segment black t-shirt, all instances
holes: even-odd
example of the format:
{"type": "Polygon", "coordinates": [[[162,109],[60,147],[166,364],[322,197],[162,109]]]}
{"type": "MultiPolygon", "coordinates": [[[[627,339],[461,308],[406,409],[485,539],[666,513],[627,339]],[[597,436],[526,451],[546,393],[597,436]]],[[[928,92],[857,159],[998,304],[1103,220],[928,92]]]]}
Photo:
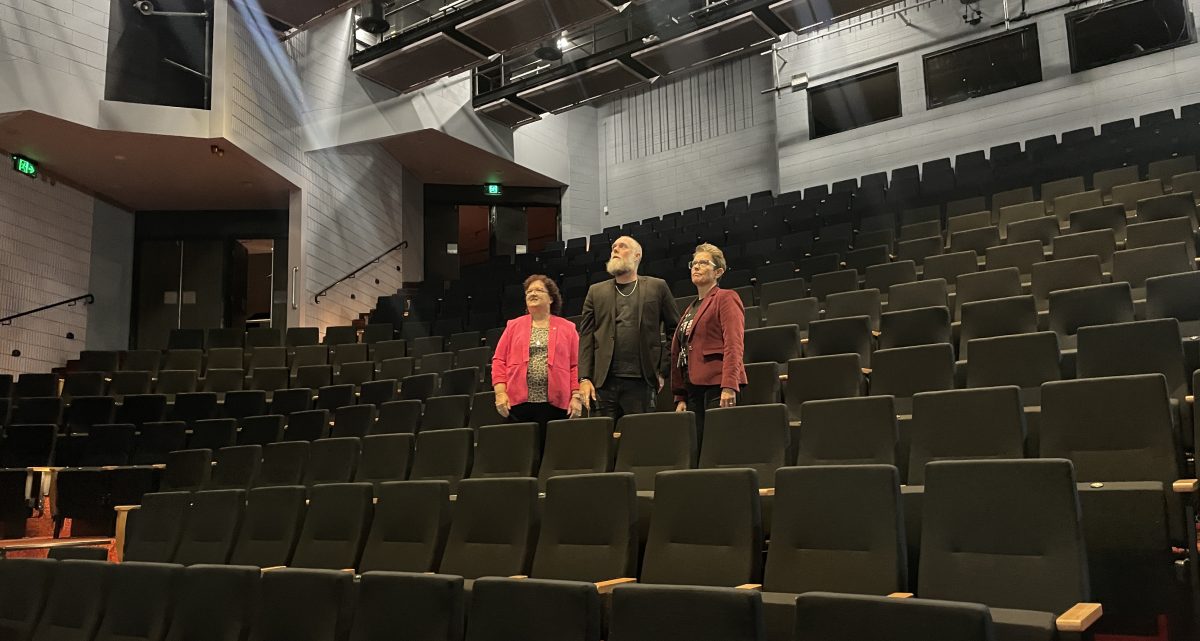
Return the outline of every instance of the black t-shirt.
{"type": "Polygon", "coordinates": [[[688,363],[688,354],[687,350],[688,342],[688,332],[694,318],[699,301],[689,305],[680,321],[677,330],[677,340],[680,347],[680,351],[677,364],[680,368],[686,370],[688,363]]]}
{"type": "Polygon", "coordinates": [[[609,375],[624,378],[645,379],[641,361],[641,344],[638,309],[641,298],[641,292],[636,282],[622,285],[614,282],[617,289],[615,311],[615,342],[612,362],[609,375]]]}

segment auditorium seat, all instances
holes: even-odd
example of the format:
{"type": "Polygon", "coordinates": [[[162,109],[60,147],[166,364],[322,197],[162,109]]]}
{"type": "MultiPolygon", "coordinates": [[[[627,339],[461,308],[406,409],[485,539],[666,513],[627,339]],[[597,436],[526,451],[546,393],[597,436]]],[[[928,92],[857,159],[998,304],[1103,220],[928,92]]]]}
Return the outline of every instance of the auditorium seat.
{"type": "Polygon", "coordinates": [[[61,422],[63,411],[63,400],[56,396],[46,396],[42,397],[26,397],[19,400],[11,411],[10,424],[57,424],[61,422]]]}
{"type": "Polygon", "coordinates": [[[766,282],[760,285],[758,297],[758,305],[764,308],[775,302],[801,299],[807,297],[807,285],[804,278],[789,278],[789,279],[766,282]]]}
{"type": "Polygon", "coordinates": [[[288,416],[295,412],[306,411],[312,407],[313,393],[312,389],[300,387],[276,390],[272,396],[270,406],[270,414],[288,416]]]}
{"type": "Polygon", "coordinates": [[[416,436],[415,453],[409,478],[413,480],[444,480],[450,483],[452,493],[456,492],[459,482],[468,476],[472,466],[474,432],[470,428],[423,431],[416,436]]]}
{"type": "MultiPolygon", "coordinates": [[[[115,398],[111,396],[78,396],[73,398],[64,413],[62,424],[62,433],[69,434],[87,433],[92,425],[108,423],[112,422],[116,408],[115,398]]],[[[0,419],[7,419],[5,410],[0,410],[0,419]]],[[[0,399],[6,403],[8,399],[0,399]]]]}
{"type": "Polygon", "coordinates": [[[798,419],[801,405],[806,401],[830,398],[842,398],[861,395],[864,391],[862,364],[858,354],[837,354],[828,356],[797,358],[787,361],[787,382],[784,397],[791,418],[798,419]]]}
{"type": "Polygon", "coordinates": [[[95,631],[94,641],[158,641],[166,634],[171,618],[184,568],[178,564],[126,562],[110,571],[111,581],[99,627],[95,631]]]}
{"type": "Polygon", "coordinates": [[[1050,246],[1059,233],[1057,219],[1052,216],[1045,216],[1038,218],[1033,218],[1010,223],[1007,228],[1007,243],[1015,243],[1037,241],[1044,247],[1050,246]]]}
{"type": "Polygon", "coordinates": [[[958,277],[955,294],[955,302],[954,317],[956,321],[962,318],[962,305],[973,302],[1021,295],[1021,282],[1019,270],[1015,267],[977,272],[963,273],[958,277]]]}
{"type": "Polygon", "coordinates": [[[977,255],[972,251],[965,251],[945,254],[940,254],[926,258],[923,273],[923,279],[944,279],[948,287],[956,291],[959,277],[963,275],[975,273],[978,269],[977,255]]]}
{"type": "Polygon", "coordinates": [[[868,464],[893,465],[895,461],[897,438],[896,410],[891,395],[808,401],[801,408],[795,464],[801,466],[851,465],[868,464]]]}
{"type": "Polygon", "coordinates": [[[360,453],[361,445],[358,438],[346,437],[342,438],[325,438],[313,441],[309,446],[309,456],[302,483],[310,488],[310,492],[315,491],[314,486],[324,484],[349,483],[354,475],[360,453]]]}
{"type": "Polygon", "coordinates": [[[239,489],[201,491],[192,494],[190,512],[183,526],[173,561],[182,565],[211,564],[223,564],[227,562],[236,541],[245,503],[246,491],[239,489]]]}
{"type": "Polygon", "coordinates": [[[1038,330],[1038,316],[1034,297],[1019,295],[967,303],[962,307],[962,319],[959,329],[958,356],[959,360],[969,360],[969,344],[974,339],[1005,335],[1031,333],[1038,330]]]}
{"type": "MultiPolygon", "coordinates": [[[[218,412],[218,401],[217,394],[209,392],[192,392],[177,394],[169,409],[167,420],[181,421],[191,426],[200,421],[214,419],[218,412]]],[[[231,419],[217,419],[221,420],[233,420],[231,419]]]]}
{"type": "Polygon", "coordinates": [[[306,441],[285,441],[266,445],[263,449],[262,466],[259,468],[254,487],[302,485],[308,464],[310,443],[306,441]]]}
{"type": "Polygon", "coordinates": [[[1104,283],[1100,260],[1098,256],[1090,255],[1074,258],[1048,261],[1034,265],[1031,270],[1031,289],[1039,310],[1044,311],[1048,309],[1049,296],[1052,291],[1097,285],[1104,283]]]}
{"type": "Polygon", "coordinates": [[[260,581],[260,595],[253,628],[255,641],[324,641],[343,638],[351,623],[354,586],[352,574],[334,570],[282,568],[264,573],[260,581]]]}
{"type": "Polygon", "coordinates": [[[259,487],[247,492],[247,504],[243,522],[230,559],[231,565],[248,565],[262,568],[286,565],[290,559],[304,518],[306,491],[303,486],[259,487]]]}
{"type": "Polygon", "coordinates": [[[804,347],[804,356],[807,357],[849,353],[857,354],[863,367],[871,367],[871,354],[873,346],[872,323],[870,316],[861,315],[841,318],[813,321],[809,326],[809,335],[804,347]]]}
{"type": "Polygon", "coordinates": [[[938,461],[927,464],[922,510],[920,568],[916,593],[918,597],[980,603],[989,607],[999,641],[1014,639],[1056,639],[1056,617],[1090,598],[1075,476],[1069,460],[1047,458],[1034,460],[938,461]],[[1003,555],[1004,563],[995,563],[996,555],[1003,555]]]}
{"type": "Polygon", "coordinates": [[[195,491],[203,489],[208,482],[212,471],[212,450],[206,449],[178,449],[167,453],[165,460],[165,466],[159,486],[159,490],[163,492],[178,491],[195,491]]]}
{"type": "Polygon", "coordinates": [[[222,489],[248,489],[256,483],[262,462],[262,445],[240,445],[216,450],[213,455],[214,467],[206,488],[211,490],[222,489]]]}
{"type": "Polygon", "coordinates": [[[514,423],[510,424],[485,426],[477,429],[476,444],[470,478],[531,477],[536,476],[539,460],[538,454],[540,450],[539,427],[537,423],[514,423]]]}
{"type": "Polygon", "coordinates": [[[1147,278],[1146,284],[1146,310],[1145,315],[1147,319],[1174,318],[1179,321],[1181,334],[1185,336],[1194,336],[1200,333],[1200,272],[1187,272],[1185,273],[1147,278]]]}
{"type": "Polygon", "coordinates": [[[0,612],[0,630],[13,639],[29,639],[37,623],[47,598],[51,591],[59,565],[55,559],[11,558],[0,561],[0,601],[6,605],[0,612]]]}
{"type": "Polygon", "coordinates": [[[706,413],[704,434],[700,438],[701,445],[697,467],[703,469],[738,467],[747,467],[755,470],[755,476],[762,488],[773,488],[774,471],[786,464],[785,457],[789,442],[789,435],[786,406],[780,404],[773,404],[709,409],[706,413]]]}
{"type": "Polygon", "coordinates": [[[64,560],[55,562],[54,578],[45,597],[45,604],[30,639],[40,641],[90,640],[103,618],[105,603],[112,585],[112,573],[116,565],[99,561],[77,560],[64,560]]]}
{"type": "Polygon", "coordinates": [[[277,329],[262,327],[256,327],[245,330],[244,347],[249,350],[264,347],[279,347],[283,345],[283,337],[281,332],[277,329]]]}
{"type": "Polygon", "coordinates": [[[867,316],[870,320],[870,330],[877,332],[879,328],[881,300],[879,289],[863,289],[854,291],[831,294],[825,299],[825,320],[838,319],[856,316],[867,316]]]}
{"type": "Polygon", "coordinates": [[[547,424],[544,450],[537,475],[539,490],[544,490],[549,478],[556,476],[607,472],[612,460],[614,423],[610,417],[551,421],[547,424]]]}
{"type": "Polygon", "coordinates": [[[173,559],[188,517],[192,493],[187,491],[150,493],[143,495],[140,508],[129,512],[124,548],[121,552],[122,560],[167,563],[173,559]]]}
{"type": "Polygon", "coordinates": [[[387,641],[398,638],[417,639],[433,641],[457,641],[463,639],[466,610],[462,577],[439,574],[417,574],[404,572],[372,571],[363,574],[359,581],[353,622],[349,638],[353,641],[387,641]],[[404,603],[407,607],[397,608],[396,603],[404,603]]]}
{"type": "Polygon", "coordinates": [[[287,441],[311,441],[328,437],[330,432],[330,411],[325,409],[315,409],[303,411],[293,412],[288,417],[283,439],[287,441]]]}
{"type": "Polygon", "coordinates": [[[371,515],[372,497],[372,486],[368,483],[329,483],[316,485],[309,489],[310,500],[292,559],[288,565],[292,567],[336,570],[357,568],[360,552],[367,533],[367,522],[371,515]]]}
{"type": "Polygon", "coordinates": [[[655,474],[662,471],[695,468],[698,450],[694,415],[690,412],[674,413],[653,413],[623,416],[617,423],[617,431],[621,434],[613,471],[633,473],[637,491],[654,491],[655,474]]]}
{"type": "Polygon", "coordinates": [[[463,395],[469,397],[475,394],[478,386],[480,376],[479,369],[475,367],[460,367],[446,370],[440,373],[437,395],[442,397],[463,395]]]}
{"type": "Polygon", "coordinates": [[[1145,301],[1145,282],[1147,278],[1193,271],[1195,266],[1194,261],[1189,255],[1184,242],[1172,243],[1119,251],[1114,254],[1112,276],[1114,282],[1124,281],[1129,283],[1135,301],[1145,301]]]}
{"type": "Polygon", "coordinates": [[[996,638],[991,615],[987,607],[977,604],[929,599],[887,597],[814,591],[799,595],[795,603],[796,614],[793,640],[798,641],[874,641],[884,638],[894,641],[926,641],[930,639],[955,639],[961,641],[991,641],[996,638]]]}
{"type": "Polygon", "coordinates": [[[418,400],[423,402],[431,396],[433,396],[436,388],[438,377],[437,373],[423,373],[400,378],[400,400],[418,400]]]}
{"type": "Polygon", "coordinates": [[[337,385],[329,385],[322,387],[317,390],[317,396],[314,405],[314,409],[325,409],[332,413],[336,408],[355,404],[355,393],[354,386],[349,384],[341,384],[337,385]]]}
{"type": "Polygon", "coordinates": [[[510,639],[521,639],[527,641],[601,641],[601,599],[595,588],[589,583],[531,578],[518,580],[498,577],[486,577],[474,582],[471,592],[466,639],[470,641],[502,641],[510,639]]]}
{"type": "Polygon", "coordinates": [[[467,427],[471,397],[465,394],[450,396],[433,396],[426,399],[420,425],[422,431],[463,428],[467,427]]]}
{"type": "MultiPolygon", "coordinates": [[[[763,328],[784,325],[797,325],[802,338],[807,336],[808,324],[820,318],[820,305],[817,299],[812,297],[772,302],[767,305],[762,323],[763,328]]],[[[746,311],[747,316],[751,314],[750,310],[758,311],[757,307],[752,308],[748,307],[746,311]]],[[[758,329],[749,325],[745,329],[758,329]]]]}
{"type": "Polygon", "coordinates": [[[907,590],[908,584],[898,472],[890,465],[830,465],[814,467],[789,467],[778,471],[771,545],[767,553],[762,591],[764,621],[767,641],[792,641],[797,620],[796,595],[818,591],[860,594],[884,595],[907,590]]]}
{"type": "Polygon", "coordinates": [[[257,445],[264,446],[284,439],[285,417],[277,414],[267,415],[247,416],[241,420],[236,440],[236,445],[257,445]]]}
{"type": "Polygon", "coordinates": [[[380,483],[376,490],[375,514],[363,549],[359,568],[364,574],[382,570],[400,572],[432,572],[438,565],[451,519],[450,486],[446,481],[398,481],[380,483]]]}
{"type": "Polygon", "coordinates": [[[1197,213],[1196,202],[1192,191],[1186,191],[1142,199],[1137,202],[1137,221],[1140,223],[1157,221],[1180,217],[1188,219],[1193,229],[1196,227],[1197,213]]]}
{"type": "Polygon", "coordinates": [[[1113,254],[1116,250],[1116,242],[1115,235],[1112,230],[1095,230],[1097,231],[1063,234],[1054,239],[1052,245],[1053,257],[1057,260],[1089,255],[1095,255],[1099,257],[1103,268],[1106,272],[1111,271],[1113,254]]]}
{"type": "Polygon", "coordinates": [[[69,373],[64,378],[61,395],[65,401],[71,401],[74,397],[83,396],[103,396],[105,384],[105,373],[100,371],[78,371],[69,373]]]}
{"type": "Polygon", "coordinates": [[[953,389],[955,380],[955,359],[953,347],[946,343],[877,350],[870,381],[870,392],[872,396],[887,395],[895,398],[895,412],[900,415],[911,415],[912,396],[920,392],[953,389]]]}
{"type": "Polygon", "coordinates": [[[911,424],[907,482],[912,485],[923,485],[925,481],[925,465],[931,461],[979,459],[1016,459],[1024,457],[1026,432],[1024,415],[1019,389],[1015,386],[1005,386],[918,393],[913,397],[913,415],[911,424]]]}
{"type": "Polygon", "coordinates": [[[370,403],[360,405],[351,405],[339,407],[333,412],[333,425],[330,435],[334,437],[361,437],[366,436],[374,425],[377,413],[376,407],[370,403]]]}
{"type": "Polygon", "coordinates": [[[971,356],[967,361],[967,386],[972,388],[1011,385],[1018,386],[1024,406],[1039,406],[1041,402],[1041,384],[1061,379],[1061,370],[1058,337],[1054,332],[1036,332],[1023,334],[974,339],[970,341],[971,356]]]}
{"type": "Polygon", "coordinates": [[[155,465],[167,462],[168,454],[173,451],[184,449],[187,439],[185,423],[178,421],[170,421],[155,423],[145,423],[135,439],[133,452],[130,461],[131,465],[155,465]]]}
{"type": "Polygon", "coordinates": [[[878,289],[882,295],[887,296],[892,286],[901,284],[917,282],[916,264],[912,259],[872,265],[866,268],[865,275],[864,287],[878,289]]]}
{"type": "Polygon", "coordinates": [[[439,572],[462,576],[466,579],[475,579],[482,576],[527,575],[536,533],[537,485],[534,479],[506,478],[489,479],[465,479],[458,484],[453,521],[448,534],[439,572]]]}
{"type": "Polygon", "coordinates": [[[827,295],[858,290],[858,272],[854,270],[837,270],[813,275],[810,280],[811,284],[811,295],[824,303],[827,295]]]}
{"type": "MultiPolygon", "coordinates": [[[[1196,254],[1196,229],[1194,223],[1187,218],[1178,217],[1149,222],[1141,222],[1129,225],[1127,229],[1126,249],[1129,250],[1179,242],[1185,245],[1188,261],[1194,261],[1196,254]]],[[[1194,269],[1194,262],[1189,262],[1188,270],[1194,269]]]]}
{"type": "Polygon", "coordinates": [[[887,311],[894,312],[926,307],[947,306],[948,297],[946,280],[942,278],[932,278],[928,276],[924,279],[916,282],[899,284],[895,285],[889,289],[887,311]]]}
{"type": "Polygon", "coordinates": [[[378,407],[384,403],[394,400],[399,382],[395,379],[381,379],[361,383],[359,387],[359,403],[373,405],[378,407]]]}
{"type": "Polygon", "coordinates": [[[911,308],[903,311],[889,311],[880,315],[880,333],[878,345],[879,350],[928,344],[951,342],[951,324],[949,310],[944,306],[911,308]]]}
{"type": "Polygon", "coordinates": [[[985,256],[985,266],[987,270],[997,270],[1015,266],[1021,274],[1023,285],[1027,283],[1034,264],[1044,261],[1045,257],[1042,243],[1035,240],[1018,242],[995,246],[987,248],[985,256]]]}
{"type": "Polygon", "coordinates": [[[1076,333],[1081,326],[1128,322],[1134,320],[1134,308],[1130,284],[1123,282],[1105,284],[1052,291],[1049,297],[1049,329],[1057,333],[1059,337],[1060,347],[1064,349],[1074,349],[1076,344],[1076,333]]]}
{"type": "Polygon", "coordinates": [[[1112,193],[1112,202],[1123,206],[1126,212],[1136,215],[1138,202],[1142,200],[1163,195],[1162,181],[1157,178],[1143,181],[1114,186],[1112,193]]]}

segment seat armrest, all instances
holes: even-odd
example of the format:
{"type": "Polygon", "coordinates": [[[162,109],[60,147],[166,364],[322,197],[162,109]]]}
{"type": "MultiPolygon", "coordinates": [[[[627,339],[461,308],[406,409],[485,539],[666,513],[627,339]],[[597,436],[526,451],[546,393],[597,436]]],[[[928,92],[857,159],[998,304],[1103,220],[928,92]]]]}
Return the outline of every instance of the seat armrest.
{"type": "Polygon", "coordinates": [[[520,580],[529,578],[528,577],[528,575],[511,575],[507,578],[520,580]]]}
{"type": "Polygon", "coordinates": [[[1200,490],[1200,480],[1196,479],[1182,479],[1172,482],[1172,492],[1179,494],[1192,494],[1200,490]]]}
{"type": "Polygon", "coordinates": [[[1056,629],[1061,632],[1084,632],[1102,616],[1103,611],[1101,603],[1078,603],[1056,618],[1056,629]]]}
{"type": "Polygon", "coordinates": [[[759,491],[759,497],[773,497],[775,494],[775,488],[760,488],[759,491]]]}
{"type": "Polygon", "coordinates": [[[259,570],[263,574],[269,572],[287,568],[287,566],[281,565],[276,566],[271,566],[263,567],[259,570]]]}
{"type": "Polygon", "coordinates": [[[785,382],[788,380],[788,374],[784,373],[783,374],[779,374],[778,377],[780,381],[785,382]]]}
{"type": "Polygon", "coordinates": [[[913,593],[905,592],[896,592],[886,595],[890,598],[911,598],[914,596],[913,593]]]}
{"type": "Polygon", "coordinates": [[[747,583],[736,586],[736,589],[747,590],[762,591],[762,584],[754,583],[747,583]]]}
{"type": "Polygon", "coordinates": [[[638,579],[626,577],[597,582],[595,584],[597,591],[601,594],[611,593],[612,589],[621,584],[630,583],[635,583],[638,579]]]}
{"type": "Polygon", "coordinates": [[[141,505],[116,505],[113,509],[119,514],[124,513],[140,509],[141,505]]]}

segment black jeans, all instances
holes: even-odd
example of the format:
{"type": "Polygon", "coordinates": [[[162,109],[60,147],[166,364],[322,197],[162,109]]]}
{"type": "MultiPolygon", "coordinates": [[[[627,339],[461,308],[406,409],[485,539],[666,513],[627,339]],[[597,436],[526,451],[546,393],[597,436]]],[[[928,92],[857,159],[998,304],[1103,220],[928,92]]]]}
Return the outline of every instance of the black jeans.
{"type": "Polygon", "coordinates": [[[657,391],[654,386],[641,379],[610,377],[602,387],[596,389],[598,398],[593,415],[610,417],[616,420],[627,414],[636,414],[652,412],[655,408],[657,391]]]}
{"type": "Polygon", "coordinates": [[[518,422],[522,423],[531,422],[538,424],[539,447],[544,449],[546,431],[548,421],[565,419],[569,416],[567,411],[554,406],[548,403],[534,403],[526,402],[510,407],[510,413],[509,418],[510,422],[518,422]]]}
{"type": "Polygon", "coordinates": [[[687,409],[695,414],[697,441],[697,448],[701,445],[703,440],[704,422],[706,409],[719,408],[721,389],[720,385],[701,386],[693,385],[689,382],[685,384],[687,389],[686,399],[687,409]]]}

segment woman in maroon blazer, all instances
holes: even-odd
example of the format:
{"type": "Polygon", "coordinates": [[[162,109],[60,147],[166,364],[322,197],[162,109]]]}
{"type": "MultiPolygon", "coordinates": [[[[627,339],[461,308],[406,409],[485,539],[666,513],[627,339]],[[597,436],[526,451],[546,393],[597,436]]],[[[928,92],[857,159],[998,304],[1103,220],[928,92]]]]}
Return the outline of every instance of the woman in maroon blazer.
{"type": "Polygon", "coordinates": [[[713,245],[706,243],[698,246],[689,265],[692,283],[697,287],[698,298],[684,311],[672,340],[672,371],[671,382],[677,411],[690,410],[696,414],[698,437],[702,434],[705,409],[713,407],[733,407],[736,403],[737,393],[747,382],[743,361],[744,308],[739,295],[733,291],[720,289],[717,282],[727,269],[723,252],[713,245]]]}
{"type": "Polygon", "coordinates": [[[562,298],[554,281],[545,275],[531,275],[524,283],[527,314],[509,321],[497,344],[492,363],[492,378],[497,413],[514,421],[539,423],[544,435],[547,421],[579,416],[581,409],[578,387],[578,354],[579,337],[575,326],[571,321],[551,313],[562,308],[562,298]]]}

